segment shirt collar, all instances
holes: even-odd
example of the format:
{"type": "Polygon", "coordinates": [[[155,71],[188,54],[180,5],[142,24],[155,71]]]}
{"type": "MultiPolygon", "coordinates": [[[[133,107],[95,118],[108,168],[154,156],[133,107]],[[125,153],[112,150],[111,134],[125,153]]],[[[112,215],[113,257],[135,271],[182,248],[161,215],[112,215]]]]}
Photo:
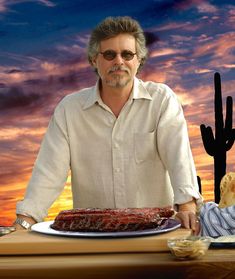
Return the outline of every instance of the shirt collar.
{"type": "Polygon", "coordinates": [[[88,97],[84,103],[82,107],[83,107],[84,110],[89,108],[95,104],[96,103],[101,103],[102,101],[101,96],[100,98],[99,84],[99,80],[98,80],[95,85],[96,86],[91,87],[90,91],[88,97]]]}
{"type": "MultiPolygon", "coordinates": [[[[145,99],[152,100],[152,97],[144,86],[142,81],[135,77],[134,80],[134,84],[133,89],[131,93],[131,95],[129,99],[145,99]]],[[[95,104],[95,103],[99,103],[101,106],[103,103],[103,102],[100,96],[99,84],[100,80],[99,79],[96,83],[96,85],[92,87],[89,96],[85,102],[84,101],[83,108],[84,110],[89,108],[95,104]]]]}
{"type": "Polygon", "coordinates": [[[152,98],[148,91],[145,87],[142,81],[142,80],[139,79],[135,77],[134,80],[134,84],[132,92],[132,98],[135,99],[145,99],[152,100],[152,98]]]}

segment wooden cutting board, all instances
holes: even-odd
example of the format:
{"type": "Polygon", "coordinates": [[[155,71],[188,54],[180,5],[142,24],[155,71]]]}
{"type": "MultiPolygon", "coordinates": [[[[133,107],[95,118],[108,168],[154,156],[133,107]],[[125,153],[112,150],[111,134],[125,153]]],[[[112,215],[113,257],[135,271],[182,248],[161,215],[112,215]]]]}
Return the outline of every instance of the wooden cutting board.
{"type": "Polygon", "coordinates": [[[35,232],[22,230],[0,237],[0,255],[33,255],[44,254],[42,255],[51,254],[78,254],[103,253],[132,252],[157,252],[168,251],[167,243],[167,239],[173,237],[186,237],[191,234],[191,230],[184,229],[179,229],[173,231],[156,235],[142,237],[107,239],[103,238],[99,239],[95,238],[94,239],[80,238],[74,238],[59,236],[48,235],[35,232]]]}

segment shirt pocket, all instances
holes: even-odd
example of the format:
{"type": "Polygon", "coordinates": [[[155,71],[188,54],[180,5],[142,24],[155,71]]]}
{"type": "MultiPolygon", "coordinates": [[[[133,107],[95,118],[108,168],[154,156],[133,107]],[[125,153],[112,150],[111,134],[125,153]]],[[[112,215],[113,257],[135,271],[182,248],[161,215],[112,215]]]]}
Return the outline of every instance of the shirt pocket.
{"type": "Polygon", "coordinates": [[[134,136],[134,146],[135,158],[137,163],[141,163],[145,161],[152,160],[156,157],[156,143],[155,132],[151,132],[147,133],[135,133],[134,136]]]}

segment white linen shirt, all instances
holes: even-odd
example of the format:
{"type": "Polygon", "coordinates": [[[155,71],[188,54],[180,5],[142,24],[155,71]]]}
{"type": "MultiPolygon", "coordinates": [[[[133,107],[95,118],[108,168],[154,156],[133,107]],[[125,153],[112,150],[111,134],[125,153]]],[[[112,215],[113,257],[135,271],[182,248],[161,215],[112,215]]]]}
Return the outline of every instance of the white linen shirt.
{"type": "Polygon", "coordinates": [[[24,200],[17,203],[17,213],[31,216],[39,222],[47,215],[47,211],[63,189],[70,169],[74,208],[81,207],[113,208],[166,206],[176,204],[181,204],[189,201],[193,198],[200,199],[195,168],[189,142],[186,123],[181,106],[176,96],[170,88],[163,84],[151,82],[144,82],[135,78],[132,92],[128,100],[117,118],[103,102],[100,96],[98,83],[93,87],[85,89],[67,96],[60,102],[56,108],[42,143],[25,196],[24,200]]]}

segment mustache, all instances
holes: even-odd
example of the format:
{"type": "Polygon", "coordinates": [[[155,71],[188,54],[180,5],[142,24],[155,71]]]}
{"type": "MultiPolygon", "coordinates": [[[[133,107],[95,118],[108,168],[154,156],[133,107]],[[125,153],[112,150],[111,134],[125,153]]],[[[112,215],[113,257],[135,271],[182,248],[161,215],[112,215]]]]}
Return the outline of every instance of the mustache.
{"type": "Polygon", "coordinates": [[[122,71],[127,71],[125,72],[129,73],[129,69],[127,67],[118,65],[115,65],[109,69],[108,73],[111,73],[119,70],[122,71]]]}

